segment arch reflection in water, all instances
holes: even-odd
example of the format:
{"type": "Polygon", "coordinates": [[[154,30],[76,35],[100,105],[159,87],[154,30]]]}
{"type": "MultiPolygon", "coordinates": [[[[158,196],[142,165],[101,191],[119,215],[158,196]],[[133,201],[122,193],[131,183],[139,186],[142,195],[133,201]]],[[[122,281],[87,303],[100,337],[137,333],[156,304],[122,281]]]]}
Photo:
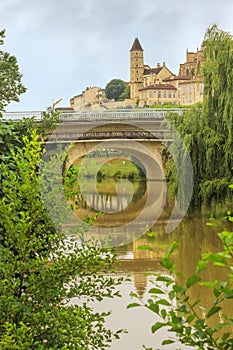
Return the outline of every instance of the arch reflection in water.
{"type": "MultiPolygon", "coordinates": [[[[97,218],[83,235],[85,240],[87,240],[93,237],[96,239],[106,239],[110,237],[111,245],[117,246],[126,244],[143,235],[151,222],[154,224],[161,213],[166,199],[166,183],[161,180],[157,181],[149,181],[145,182],[141,181],[135,181],[132,185],[134,188],[134,194],[126,192],[129,187],[124,187],[124,181],[122,181],[122,190],[117,193],[108,194],[103,192],[93,193],[89,191],[88,186],[85,192],[81,192],[84,197],[80,199],[88,198],[88,200],[80,201],[81,208],[75,211],[76,216],[80,218],[93,216],[98,212],[105,212],[97,218]]],[[[103,181],[103,187],[108,185],[103,181]]],[[[73,223],[75,227],[75,220],[73,223]]]]}

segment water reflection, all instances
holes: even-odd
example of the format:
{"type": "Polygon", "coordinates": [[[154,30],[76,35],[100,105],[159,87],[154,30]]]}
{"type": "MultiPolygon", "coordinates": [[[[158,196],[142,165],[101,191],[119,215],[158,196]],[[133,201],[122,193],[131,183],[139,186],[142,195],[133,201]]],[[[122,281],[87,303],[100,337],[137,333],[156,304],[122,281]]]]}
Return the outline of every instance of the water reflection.
{"type": "MultiPolygon", "coordinates": [[[[115,190],[110,192],[106,189],[110,187],[109,180],[104,182],[95,192],[93,189],[93,183],[86,181],[85,187],[82,183],[82,192],[76,199],[78,207],[74,212],[77,217],[81,218],[94,217],[100,210],[104,213],[98,217],[89,227],[84,233],[84,239],[88,239],[94,236],[97,239],[107,239],[110,235],[111,241],[111,245],[115,247],[129,243],[140,237],[146,232],[148,228],[152,227],[161,214],[164,207],[166,196],[166,184],[163,180],[146,182],[142,181],[137,181],[131,182],[131,186],[123,186],[120,191],[115,190]],[[128,193],[129,187],[133,188],[133,192],[128,193]],[[128,198],[132,198],[130,202],[128,198]]],[[[76,223],[74,217],[73,224],[75,228],[76,223]]],[[[117,186],[115,182],[114,189],[117,186]]]]}
{"type": "MultiPolygon", "coordinates": [[[[203,253],[221,251],[222,245],[216,233],[225,228],[232,230],[232,223],[225,223],[217,229],[211,226],[207,226],[208,218],[202,218],[198,216],[185,217],[178,227],[170,234],[166,234],[166,227],[172,208],[167,204],[156,222],[143,236],[132,239],[133,232],[124,231],[126,244],[116,247],[119,264],[119,275],[130,274],[131,282],[126,283],[120,288],[123,298],[105,302],[101,304],[95,304],[94,307],[98,310],[112,309],[113,313],[108,322],[111,329],[125,328],[129,329],[129,334],[123,336],[121,340],[113,343],[110,349],[115,350],[121,349],[134,350],[142,349],[142,344],[158,349],[191,349],[179,344],[161,347],[161,341],[170,335],[164,328],[153,336],[149,328],[158,320],[156,315],[145,309],[135,310],[126,310],[126,305],[132,301],[129,296],[130,291],[136,291],[140,297],[145,300],[149,297],[148,290],[153,286],[153,273],[165,273],[159,264],[163,255],[175,240],[179,243],[179,247],[173,257],[177,270],[187,277],[194,273],[197,263],[203,253]]],[[[100,184],[99,191],[100,198],[96,204],[99,209],[105,209],[104,205],[111,205],[118,210],[113,213],[105,213],[97,219],[90,234],[93,236],[98,235],[98,230],[102,227],[116,227],[117,233],[121,232],[121,226],[139,215],[140,211],[147,199],[148,184],[135,182],[133,186],[135,195],[127,207],[124,207],[124,199],[128,195],[124,193],[118,195],[113,191],[107,195],[104,191],[104,186],[107,190],[111,183],[100,184]]],[[[201,305],[209,310],[214,297],[209,289],[196,285],[189,290],[190,301],[201,299],[201,305]]],[[[216,279],[223,280],[226,276],[222,269],[210,264],[203,272],[202,276],[204,280],[212,280],[216,279]]],[[[144,229],[147,221],[157,211],[156,207],[161,194],[158,188],[154,187],[154,202],[150,203],[143,221],[139,223],[144,229]]],[[[84,205],[76,211],[79,216],[92,215],[96,214],[84,200],[84,205]]],[[[233,318],[232,301],[223,303],[223,311],[233,318]]],[[[208,320],[211,326],[215,325],[222,321],[222,314],[216,314],[208,320]]],[[[92,202],[98,200],[87,193],[92,202]]]]}

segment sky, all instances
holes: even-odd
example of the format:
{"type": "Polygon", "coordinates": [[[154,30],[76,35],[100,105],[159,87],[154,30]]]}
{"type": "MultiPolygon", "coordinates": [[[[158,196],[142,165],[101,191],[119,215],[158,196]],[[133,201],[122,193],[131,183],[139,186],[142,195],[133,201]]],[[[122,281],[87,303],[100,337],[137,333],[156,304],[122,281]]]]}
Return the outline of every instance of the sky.
{"type": "Polygon", "coordinates": [[[233,0],[227,0],[65,0],[0,0],[0,30],[6,29],[5,43],[1,50],[7,51],[16,56],[27,92],[20,96],[20,103],[11,103],[5,110],[10,111],[29,111],[44,110],[50,106],[52,102],[62,98],[61,102],[57,106],[67,108],[70,104],[70,98],[81,93],[86,87],[95,86],[104,88],[111,79],[118,78],[129,82],[129,52],[135,37],[138,37],[144,50],[144,62],[152,67],[156,66],[157,62],[166,62],[167,67],[174,73],[178,74],[179,64],[184,62],[186,50],[193,51],[200,47],[207,28],[215,23],[223,30],[233,33],[233,0]]]}

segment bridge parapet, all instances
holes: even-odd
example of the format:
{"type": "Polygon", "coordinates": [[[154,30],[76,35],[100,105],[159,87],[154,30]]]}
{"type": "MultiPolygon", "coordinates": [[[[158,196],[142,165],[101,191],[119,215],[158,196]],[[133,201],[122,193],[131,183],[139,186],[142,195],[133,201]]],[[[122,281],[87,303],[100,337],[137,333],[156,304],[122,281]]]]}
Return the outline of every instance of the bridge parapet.
{"type": "Polygon", "coordinates": [[[13,120],[18,121],[16,120],[21,120],[24,118],[30,118],[34,117],[36,121],[37,120],[40,121],[43,119],[43,115],[45,111],[18,111],[14,112],[3,112],[2,114],[2,118],[5,120],[13,120]]]}
{"type": "Polygon", "coordinates": [[[183,113],[183,109],[157,109],[144,108],[140,109],[130,109],[110,110],[106,110],[102,112],[101,111],[75,112],[62,112],[58,118],[62,121],[70,120],[85,121],[125,121],[129,120],[133,121],[144,120],[163,120],[170,112],[181,114],[183,113]]]}
{"type": "MultiPolygon", "coordinates": [[[[92,121],[124,121],[131,120],[129,121],[158,120],[162,120],[170,113],[174,113],[183,114],[183,109],[178,108],[170,109],[160,108],[162,109],[142,108],[140,109],[127,109],[96,111],[64,111],[59,114],[60,121],[92,121]]],[[[24,118],[34,117],[38,121],[42,120],[44,115],[45,111],[23,111],[21,112],[3,112],[2,115],[4,120],[20,120],[24,118]]]]}

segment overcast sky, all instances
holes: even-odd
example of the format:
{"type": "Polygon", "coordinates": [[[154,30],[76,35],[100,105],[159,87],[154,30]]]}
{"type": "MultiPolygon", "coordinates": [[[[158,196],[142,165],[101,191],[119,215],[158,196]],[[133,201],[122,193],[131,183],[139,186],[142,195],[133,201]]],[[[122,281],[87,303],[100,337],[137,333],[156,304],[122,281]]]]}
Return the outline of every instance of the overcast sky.
{"type": "Polygon", "coordinates": [[[180,63],[184,62],[186,49],[193,50],[200,46],[206,30],[211,24],[216,23],[220,28],[233,33],[233,0],[102,0],[0,0],[0,29],[6,29],[5,45],[1,49],[9,52],[17,57],[20,69],[23,74],[23,81],[28,90],[21,98],[20,103],[11,103],[6,110],[43,110],[51,105],[52,100],[63,99],[59,106],[69,106],[70,98],[81,93],[88,86],[95,86],[104,87],[112,78],[120,78],[129,81],[129,51],[135,37],[138,37],[144,50],[144,57],[145,63],[153,67],[159,62],[165,61],[169,69],[177,75],[180,63]]]}

